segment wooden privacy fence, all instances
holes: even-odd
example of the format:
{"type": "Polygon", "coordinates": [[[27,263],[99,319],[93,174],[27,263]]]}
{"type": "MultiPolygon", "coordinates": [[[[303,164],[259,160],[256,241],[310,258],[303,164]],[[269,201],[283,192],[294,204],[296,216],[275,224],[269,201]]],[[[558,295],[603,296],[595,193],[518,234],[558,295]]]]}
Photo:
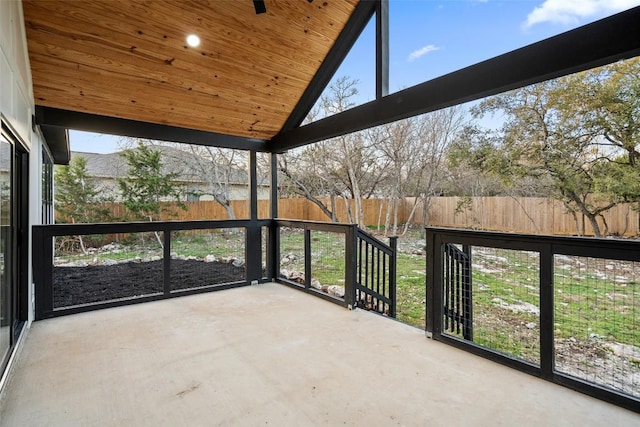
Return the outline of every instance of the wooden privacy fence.
{"type": "MultiPolygon", "coordinates": [[[[427,219],[427,225],[538,234],[580,235],[594,235],[590,222],[580,213],[575,217],[569,213],[561,202],[553,199],[528,197],[513,198],[509,197],[476,197],[465,200],[458,197],[435,197],[431,199],[427,219]]],[[[635,236],[640,234],[640,214],[628,204],[621,204],[603,214],[608,226],[609,234],[624,236],[635,236]]],[[[280,217],[321,221],[329,220],[319,207],[305,199],[280,199],[278,212],[280,217]]],[[[364,220],[367,225],[384,225],[387,209],[388,199],[367,199],[363,201],[364,220]]],[[[398,205],[398,222],[403,223],[408,220],[415,202],[415,198],[407,198],[398,205]]],[[[336,206],[338,221],[347,222],[348,216],[344,201],[338,200],[336,206]]],[[[419,206],[414,214],[412,223],[421,224],[423,207],[419,206]]],[[[603,233],[604,225],[602,219],[597,219],[603,233]]],[[[350,201],[352,212],[354,208],[353,201],[350,201]]]]}
{"type": "MultiPolygon", "coordinates": [[[[544,198],[477,197],[465,201],[457,197],[436,197],[431,199],[431,203],[427,218],[427,225],[516,232],[533,234],[594,235],[588,220],[578,213],[577,219],[568,212],[560,201],[544,198]]],[[[604,214],[610,234],[622,236],[635,236],[640,234],[640,216],[629,204],[623,204],[615,207],[604,214]]],[[[316,221],[331,221],[318,206],[304,198],[287,198],[278,200],[278,217],[292,219],[316,221]]],[[[167,215],[162,219],[175,220],[195,220],[228,219],[226,211],[220,204],[213,201],[186,202],[187,210],[173,209],[173,215],[167,215]]],[[[363,204],[364,222],[369,226],[384,225],[387,211],[388,199],[364,199],[363,204]]],[[[408,198],[398,203],[398,223],[405,223],[409,218],[415,199],[408,198]]],[[[245,200],[235,200],[230,203],[237,219],[249,219],[249,203],[245,200]]],[[[349,222],[345,201],[338,199],[336,203],[336,213],[339,222],[349,222]]],[[[268,200],[258,200],[258,215],[260,219],[269,218],[270,208],[268,200]]],[[[121,203],[110,204],[110,210],[115,218],[126,218],[126,210],[121,203]]],[[[412,223],[421,225],[422,215],[422,207],[417,208],[412,223]]],[[[354,202],[349,200],[352,211],[354,211],[354,202]]],[[[599,219],[602,231],[604,231],[603,222],[599,219]]]]}
{"type": "MultiPolygon", "coordinates": [[[[594,234],[588,219],[581,214],[574,216],[570,214],[561,202],[553,199],[541,198],[481,197],[471,198],[470,209],[460,209],[457,214],[455,209],[459,206],[460,198],[454,197],[439,197],[433,199],[428,218],[429,225],[527,233],[534,234],[583,235],[590,235],[594,234]]],[[[640,215],[628,203],[617,206],[603,214],[608,226],[609,234],[623,236],[635,236],[640,234],[640,215]]],[[[599,217],[598,221],[602,233],[605,231],[603,221],[599,217]]]]}

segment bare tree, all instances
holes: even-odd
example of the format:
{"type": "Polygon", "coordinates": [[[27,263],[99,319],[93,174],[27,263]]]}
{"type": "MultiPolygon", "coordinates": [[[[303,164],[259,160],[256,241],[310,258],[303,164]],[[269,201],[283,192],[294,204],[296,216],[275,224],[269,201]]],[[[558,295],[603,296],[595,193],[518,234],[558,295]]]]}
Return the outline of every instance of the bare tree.
{"type": "MultiPolygon", "coordinates": [[[[183,180],[202,183],[206,184],[206,190],[191,190],[192,192],[210,196],[225,209],[228,219],[236,219],[231,201],[233,197],[233,189],[245,186],[247,193],[249,183],[247,166],[248,162],[247,152],[238,150],[189,144],[143,140],[143,144],[163,150],[163,155],[167,162],[167,168],[178,175],[183,180]]],[[[119,144],[126,148],[130,143],[129,138],[123,138],[119,144]]]]}
{"type": "Polygon", "coordinates": [[[247,162],[247,154],[238,150],[204,146],[187,145],[190,156],[182,159],[192,167],[191,174],[207,183],[209,193],[214,199],[218,203],[226,210],[228,218],[232,220],[236,218],[231,202],[231,184],[237,184],[248,183],[247,162]]]}
{"type": "Polygon", "coordinates": [[[422,206],[422,225],[426,224],[431,198],[440,192],[441,182],[445,168],[445,154],[448,146],[462,128],[464,121],[463,111],[459,106],[384,125],[370,130],[368,135],[381,154],[380,169],[384,176],[384,187],[388,199],[385,229],[395,235],[398,231],[399,205],[409,197],[414,196],[411,211],[401,233],[406,233],[419,207],[422,206]]]}
{"type": "MultiPolygon", "coordinates": [[[[311,145],[280,156],[279,168],[294,193],[305,197],[320,207],[327,216],[335,221],[336,199],[342,198],[346,207],[349,221],[364,227],[364,213],[362,200],[371,196],[380,180],[375,148],[370,140],[365,137],[364,133],[360,132],[338,137],[311,145]],[[328,196],[330,205],[319,199],[328,196]],[[353,209],[350,207],[353,200],[353,209]]],[[[308,120],[317,119],[347,110],[354,105],[352,99],[357,93],[357,81],[345,77],[337,79],[329,88],[329,92],[322,97],[308,120]]]]}

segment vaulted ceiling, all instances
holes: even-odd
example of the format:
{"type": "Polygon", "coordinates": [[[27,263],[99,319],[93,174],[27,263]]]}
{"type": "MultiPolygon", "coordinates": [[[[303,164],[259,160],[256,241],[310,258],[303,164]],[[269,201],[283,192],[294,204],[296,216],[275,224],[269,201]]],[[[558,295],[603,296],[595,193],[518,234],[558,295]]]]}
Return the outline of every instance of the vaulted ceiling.
{"type": "Polygon", "coordinates": [[[266,13],[256,14],[252,0],[192,0],[146,1],[128,0],[110,1],[24,0],[23,7],[36,105],[98,115],[258,139],[268,140],[280,131],[312,80],[357,6],[359,0],[265,0],[266,13]],[[199,47],[187,46],[186,36],[194,33],[202,39],[199,47]]]}

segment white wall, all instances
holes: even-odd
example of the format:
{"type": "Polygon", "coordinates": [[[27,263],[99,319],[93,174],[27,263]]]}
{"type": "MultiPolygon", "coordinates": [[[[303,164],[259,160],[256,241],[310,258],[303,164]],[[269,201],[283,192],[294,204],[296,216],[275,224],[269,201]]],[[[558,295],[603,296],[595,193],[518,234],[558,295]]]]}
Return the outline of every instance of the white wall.
{"type": "MultiPolygon", "coordinates": [[[[26,147],[30,154],[29,211],[30,224],[41,224],[41,175],[42,141],[41,134],[32,130],[32,117],[34,110],[34,101],[21,0],[0,0],[0,115],[2,122],[9,126],[26,147]]],[[[29,301],[33,300],[33,288],[29,286],[29,301]]],[[[33,308],[30,303],[29,321],[33,319],[33,308]]],[[[30,267],[28,283],[32,284],[32,272],[30,267]]],[[[31,233],[29,233],[29,253],[31,257],[31,233]]]]}

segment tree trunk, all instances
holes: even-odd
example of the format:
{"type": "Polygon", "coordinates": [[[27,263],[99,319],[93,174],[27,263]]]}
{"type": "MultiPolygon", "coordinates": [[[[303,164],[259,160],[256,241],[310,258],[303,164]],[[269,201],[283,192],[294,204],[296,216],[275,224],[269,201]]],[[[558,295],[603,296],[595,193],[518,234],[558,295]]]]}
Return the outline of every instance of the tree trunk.
{"type": "Polygon", "coordinates": [[[422,225],[420,235],[421,239],[426,237],[426,233],[425,228],[427,224],[428,212],[430,208],[431,201],[431,197],[427,197],[426,195],[421,197],[423,200],[422,221],[421,220],[422,225]]]}
{"type": "MultiPolygon", "coordinates": [[[[164,250],[164,246],[162,240],[159,235],[157,231],[155,231],[153,232],[162,250],[163,248],[164,250]]],[[[150,214],[149,217],[149,221],[152,222],[153,222],[153,218],[150,214]]]]}
{"type": "Polygon", "coordinates": [[[385,218],[385,236],[389,237],[389,231],[391,218],[392,204],[392,199],[390,196],[387,200],[387,206],[385,218]]]}
{"type": "Polygon", "coordinates": [[[336,207],[335,194],[331,194],[330,196],[331,212],[331,219],[334,223],[338,222],[336,214],[336,207]]]}
{"type": "Polygon", "coordinates": [[[407,219],[403,228],[402,236],[406,235],[407,232],[410,225],[413,220],[416,211],[419,204],[419,198],[415,197],[411,212],[407,219]]]}
{"type": "Polygon", "coordinates": [[[344,201],[348,217],[348,222],[352,224],[356,223],[355,222],[353,216],[353,215],[349,201],[346,197],[347,196],[342,196],[342,197],[344,201]]]}
{"type": "MultiPolygon", "coordinates": [[[[586,216],[589,221],[590,224],[594,233],[595,237],[601,237],[601,232],[598,222],[597,224],[597,219],[595,215],[591,214],[583,213],[583,217],[586,216]]],[[[583,223],[584,225],[584,220],[583,223]]]]}
{"type": "Polygon", "coordinates": [[[398,215],[398,209],[399,201],[397,195],[396,195],[393,200],[393,210],[394,214],[393,227],[393,232],[392,236],[396,236],[397,235],[398,215]]]}

